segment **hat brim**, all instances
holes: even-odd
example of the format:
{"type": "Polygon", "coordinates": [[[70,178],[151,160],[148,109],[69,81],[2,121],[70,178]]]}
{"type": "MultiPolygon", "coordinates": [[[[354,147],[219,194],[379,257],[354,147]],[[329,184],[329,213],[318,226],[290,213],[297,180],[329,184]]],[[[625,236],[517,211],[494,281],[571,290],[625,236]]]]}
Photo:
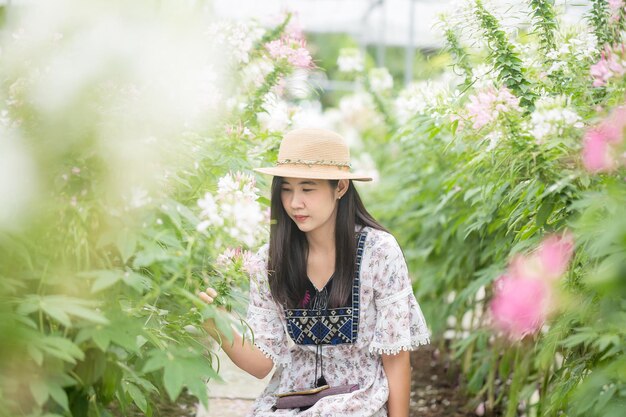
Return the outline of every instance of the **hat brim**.
{"type": "Polygon", "coordinates": [[[265,168],[256,168],[254,171],[275,176],[297,178],[322,179],[331,180],[348,179],[358,181],[372,181],[371,177],[345,171],[338,170],[334,172],[327,169],[318,169],[305,167],[301,168],[289,167],[267,167],[265,168]]]}

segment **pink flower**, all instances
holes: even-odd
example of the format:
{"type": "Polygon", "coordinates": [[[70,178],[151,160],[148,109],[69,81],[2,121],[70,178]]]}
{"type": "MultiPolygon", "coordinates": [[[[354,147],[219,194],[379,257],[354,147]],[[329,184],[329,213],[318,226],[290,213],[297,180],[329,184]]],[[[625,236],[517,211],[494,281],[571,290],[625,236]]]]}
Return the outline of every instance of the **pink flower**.
{"type": "Polygon", "coordinates": [[[571,260],[574,249],[574,242],[572,234],[568,231],[561,235],[552,235],[542,240],[538,248],[532,253],[528,255],[519,255],[514,256],[509,265],[507,275],[517,278],[524,278],[554,281],[565,273],[571,260]]]}
{"type": "Polygon", "coordinates": [[[533,334],[541,328],[551,310],[552,294],[554,281],[564,274],[568,267],[572,257],[574,248],[573,236],[568,231],[561,235],[553,235],[545,238],[534,252],[528,255],[516,255],[512,260],[506,273],[494,282],[495,294],[491,302],[490,309],[494,327],[504,332],[513,340],[518,340],[529,334],[533,334]]]}
{"type": "Polygon", "coordinates": [[[623,76],[626,72],[626,63],[624,60],[625,51],[624,50],[624,45],[618,46],[617,45],[611,48],[607,46],[604,51],[602,51],[600,60],[595,64],[590,67],[590,74],[594,79],[592,85],[595,87],[604,86],[612,78],[616,76],[623,76]]]}
{"type": "Polygon", "coordinates": [[[234,262],[241,252],[241,248],[232,249],[234,248],[227,248],[224,252],[219,255],[216,260],[216,266],[223,268],[227,268],[234,262]]]}
{"type": "Polygon", "coordinates": [[[600,61],[590,67],[590,73],[594,80],[592,84],[595,87],[604,86],[611,77],[612,75],[611,71],[609,70],[607,61],[605,60],[603,55],[600,61]]]}
{"type": "Polygon", "coordinates": [[[623,160],[620,162],[619,150],[624,140],[624,131],[626,127],[626,106],[622,106],[617,108],[603,121],[599,125],[589,129],[586,133],[584,139],[584,145],[582,155],[584,167],[591,172],[609,172],[615,170],[623,160]]]}
{"type": "Polygon", "coordinates": [[[551,295],[551,287],[546,281],[530,278],[516,277],[504,275],[495,282],[495,295],[491,303],[490,308],[494,326],[503,331],[513,340],[519,340],[528,334],[532,334],[538,331],[546,320],[549,310],[551,295]]]}
{"type": "Polygon", "coordinates": [[[519,103],[519,99],[515,96],[506,88],[503,87],[498,90],[491,88],[481,91],[469,98],[470,102],[467,106],[468,115],[474,122],[472,126],[475,129],[479,129],[497,119],[501,113],[505,113],[512,110],[520,110],[519,103]]]}
{"type": "Polygon", "coordinates": [[[265,265],[262,258],[261,258],[254,253],[249,251],[244,251],[242,255],[242,259],[243,269],[249,276],[253,277],[261,273],[265,272],[265,265]]]}
{"type": "Polygon", "coordinates": [[[594,173],[601,172],[606,172],[613,171],[617,166],[616,161],[612,154],[610,143],[606,141],[603,135],[596,130],[592,129],[587,132],[585,136],[583,152],[582,156],[584,165],[587,170],[594,173]]]}
{"type": "Polygon", "coordinates": [[[556,279],[563,275],[566,271],[573,255],[574,247],[574,240],[572,234],[568,232],[561,236],[553,235],[543,240],[538,249],[537,254],[543,269],[543,277],[550,279],[556,279]]]}
{"type": "Polygon", "coordinates": [[[608,5],[610,13],[610,21],[615,22],[619,21],[620,17],[620,9],[622,9],[626,8],[626,3],[622,0],[608,0],[608,5]]]}
{"type": "Polygon", "coordinates": [[[306,43],[304,39],[297,39],[290,37],[283,37],[283,38],[269,42],[265,45],[271,57],[277,59],[285,59],[292,65],[299,68],[308,68],[312,66],[312,59],[310,53],[306,48],[306,43]]]}

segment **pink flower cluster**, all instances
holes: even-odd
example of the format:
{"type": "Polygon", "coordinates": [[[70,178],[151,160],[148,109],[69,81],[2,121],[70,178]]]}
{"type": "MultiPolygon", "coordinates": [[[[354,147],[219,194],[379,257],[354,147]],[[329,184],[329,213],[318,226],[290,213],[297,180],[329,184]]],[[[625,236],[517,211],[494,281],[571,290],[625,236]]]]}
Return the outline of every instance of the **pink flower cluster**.
{"type": "Polygon", "coordinates": [[[590,73],[594,80],[592,85],[595,87],[605,86],[611,78],[623,76],[626,72],[626,62],[625,58],[626,54],[626,45],[622,44],[614,47],[606,47],[604,51],[602,51],[600,60],[595,64],[590,67],[590,73]]]}
{"type": "Polygon", "coordinates": [[[519,99],[514,95],[505,87],[501,87],[500,89],[490,88],[479,92],[469,98],[470,102],[467,107],[468,115],[473,121],[472,128],[478,129],[496,120],[501,113],[505,113],[513,110],[520,111],[519,99]]]}
{"type": "Polygon", "coordinates": [[[622,11],[626,12],[626,2],[623,0],[608,0],[608,6],[610,13],[610,20],[613,22],[618,22],[620,19],[622,11]]]}
{"type": "Polygon", "coordinates": [[[247,250],[243,250],[240,248],[232,249],[234,248],[228,248],[216,258],[216,266],[222,268],[227,268],[239,264],[245,273],[252,277],[254,277],[259,274],[265,272],[265,265],[263,261],[259,256],[252,252],[247,250]]]}
{"type": "Polygon", "coordinates": [[[519,340],[528,334],[534,334],[541,328],[552,308],[554,282],[566,272],[572,256],[574,247],[573,237],[568,233],[559,236],[553,235],[543,240],[539,247],[529,255],[519,255],[513,258],[506,273],[495,281],[494,297],[491,302],[490,308],[493,327],[505,333],[511,340],[519,340]]]}
{"type": "Polygon", "coordinates": [[[269,42],[264,45],[273,59],[285,59],[291,64],[299,68],[310,68],[312,65],[312,58],[306,46],[306,42],[301,29],[297,24],[290,22],[286,29],[285,33],[280,39],[269,42]]]}
{"type": "Polygon", "coordinates": [[[626,153],[624,149],[626,133],[626,106],[622,106],[613,110],[607,118],[597,125],[587,130],[584,138],[582,156],[584,167],[590,172],[609,172],[615,170],[621,165],[626,165],[626,153]]]}

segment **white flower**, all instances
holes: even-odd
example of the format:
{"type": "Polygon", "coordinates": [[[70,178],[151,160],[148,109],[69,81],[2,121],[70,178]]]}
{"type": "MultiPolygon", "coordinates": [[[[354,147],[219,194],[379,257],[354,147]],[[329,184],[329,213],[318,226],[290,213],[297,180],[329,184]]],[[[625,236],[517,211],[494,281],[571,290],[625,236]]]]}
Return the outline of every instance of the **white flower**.
{"type": "Polygon", "coordinates": [[[446,72],[439,79],[416,82],[411,84],[401,91],[394,103],[395,110],[399,121],[404,122],[416,115],[428,115],[435,119],[439,118],[449,113],[451,104],[457,100],[459,91],[451,91],[450,85],[455,84],[459,81],[458,77],[446,72]]]}
{"type": "Polygon", "coordinates": [[[381,122],[380,114],[375,110],[375,106],[371,95],[363,92],[345,96],[341,98],[338,106],[341,116],[342,121],[347,125],[362,131],[381,122]]]}
{"type": "Polygon", "coordinates": [[[198,204],[202,209],[200,216],[202,220],[196,229],[201,232],[211,226],[220,228],[234,240],[250,247],[254,246],[265,235],[267,222],[265,213],[258,202],[258,190],[253,176],[239,172],[233,174],[229,173],[219,179],[216,197],[210,193],[206,193],[203,199],[199,200],[198,204]]]}
{"type": "Polygon", "coordinates": [[[573,127],[576,128],[581,127],[581,118],[575,111],[568,107],[568,99],[564,96],[559,96],[553,97],[544,95],[537,100],[535,104],[535,109],[531,115],[530,121],[525,125],[529,132],[535,139],[538,143],[542,143],[549,137],[555,137],[563,135],[564,129],[573,127]]]}
{"type": "Polygon", "coordinates": [[[280,132],[285,130],[290,126],[292,114],[295,112],[286,101],[282,100],[272,93],[266,94],[264,106],[265,111],[257,114],[259,121],[264,128],[270,131],[275,131],[280,132]]]}
{"type": "Polygon", "coordinates": [[[227,45],[228,49],[237,63],[244,64],[249,63],[249,54],[256,42],[260,40],[264,33],[264,29],[251,22],[231,22],[223,21],[212,25],[209,29],[209,34],[213,36],[219,43],[227,45]]]}
{"type": "Polygon", "coordinates": [[[274,69],[274,64],[270,59],[263,57],[264,58],[257,59],[253,61],[248,65],[244,67],[241,71],[244,86],[250,86],[255,89],[259,88],[263,85],[268,74],[270,74],[274,69]]]}
{"type": "Polygon", "coordinates": [[[341,48],[339,54],[337,62],[340,72],[359,72],[363,71],[364,67],[364,62],[363,57],[360,51],[356,48],[341,48]]]}
{"type": "Polygon", "coordinates": [[[372,91],[379,93],[384,92],[390,90],[393,86],[393,79],[387,68],[382,67],[380,68],[374,68],[369,71],[369,81],[372,91]]]}

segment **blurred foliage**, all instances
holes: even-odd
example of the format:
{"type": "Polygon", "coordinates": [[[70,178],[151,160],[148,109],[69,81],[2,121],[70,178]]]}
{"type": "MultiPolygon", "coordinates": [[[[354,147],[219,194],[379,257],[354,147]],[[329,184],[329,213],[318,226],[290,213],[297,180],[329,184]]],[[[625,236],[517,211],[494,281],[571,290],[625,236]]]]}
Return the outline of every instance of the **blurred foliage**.
{"type": "Polygon", "coordinates": [[[274,30],[265,31],[253,24],[217,22],[201,10],[163,2],[155,14],[152,1],[141,1],[128,8],[119,2],[98,2],[84,5],[67,0],[13,12],[2,40],[0,166],[13,170],[0,181],[0,194],[12,197],[0,203],[0,399],[0,416],[109,416],[112,408],[125,415],[135,409],[152,416],[158,396],[175,401],[183,389],[207,404],[207,379],[219,379],[213,345],[209,343],[201,323],[211,316],[227,335],[233,326],[245,331],[245,292],[249,278],[241,261],[217,262],[227,248],[255,249],[261,242],[242,244],[227,226],[198,227],[205,216],[197,206],[206,193],[215,193],[230,172],[247,170],[275,156],[279,133],[269,131],[257,118],[267,104],[262,98],[295,68],[284,57],[270,57],[264,43],[283,37],[289,17],[274,30]],[[246,80],[244,69],[262,60],[271,63],[268,73],[246,80]],[[215,305],[207,306],[196,295],[210,284],[221,292],[215,305]],[[162,39],[157,50],[147,40],[162,39]],[[217,305],[232,310],[233,316],[222,313],[217,305]],[[224,96],[236,101],[229,110],[224,96]],[[232,45],[233,38],[250,42],[232,45]],[[223,36],[210,38],[212,31],[223,36]]]}
{"type": "MultiPolygon", "coordinates": [[[[359,44],[352,35],[341,33],[308,33],[307,37],[312,55],[319,71],[323,72],[325,78],[331,80],[350,81],[351,77],[341,72],[336,64],[339,56],[339,51],[343,48],[358,48],[359,44]]],[[[414,52],[413,65],[413,80],[425,80],[440,75],[451,62],[450,54],[429,50],[421,50],[416,48],[414,52]]],[[[406,47],[385,45],[384,50],[384,59],[383,66],[388,69],[394,80],[394,85],[398,86],[395,90],[399,90],[404,83],[406,47]]],[[[327,91],[322,91],[320,97],[323,107],[328,108],[337,106],[341,97],[351,93],[351,91],[327,91]]],[[[364,60],[366,70],[376,67],[377,45],[366,45],[364,60]]]]}

